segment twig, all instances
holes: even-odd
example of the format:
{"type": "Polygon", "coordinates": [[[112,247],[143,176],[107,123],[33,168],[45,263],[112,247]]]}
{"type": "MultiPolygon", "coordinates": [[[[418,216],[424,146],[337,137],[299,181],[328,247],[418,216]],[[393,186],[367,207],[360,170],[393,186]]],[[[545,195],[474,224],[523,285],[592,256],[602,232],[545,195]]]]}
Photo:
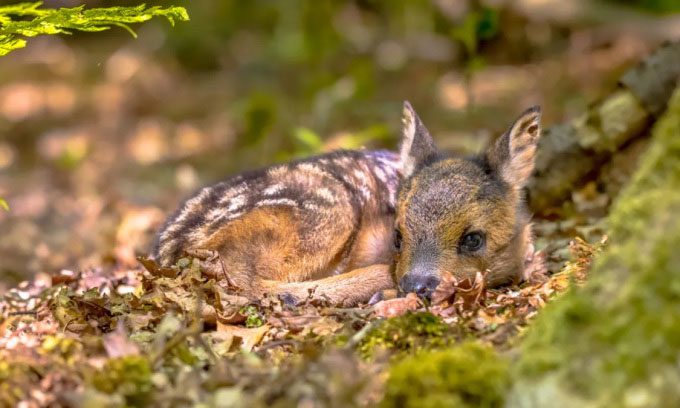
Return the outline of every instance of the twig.
{"type": "Polygon", "coordinates": [[[280,340],[272,341],[261,346],[257,348],[256,354],[262,356],[264,351],[271,349],[276,347],[289,345],[292,346],[296,346],[300,343],[298,342],[293,340],[287,339],[283,339],[285,340],[280,340]]]}
{"type": "Polygon", "coordinates": [[[347,350],[352,349],[362,341],[368,334],[372,330],[382,324],[383,319],[379,319],[371,321],[367,324],[360,330],[351,337],[347,343],[343,348],[343,349],[347,350]]]}

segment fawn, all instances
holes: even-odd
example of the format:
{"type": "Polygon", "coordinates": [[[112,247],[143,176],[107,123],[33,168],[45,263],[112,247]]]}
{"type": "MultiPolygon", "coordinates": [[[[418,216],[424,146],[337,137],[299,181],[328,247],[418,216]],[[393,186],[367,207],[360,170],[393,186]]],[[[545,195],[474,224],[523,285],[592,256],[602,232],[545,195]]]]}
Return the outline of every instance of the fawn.
{"type": "Polygon", "coordinates": [[[529,213],[524,202],[523,190],[533,170],[535,154],[540,132],[540,110],[537,106],[524,112],[504,134],[479,155],[472,157],[449,157],[438,151],[431,136],[409,103],[404,102],[402,139],[399,153],[384,151],[339,151],[241,174],[201,190],[181,205],[159,232],[153,252],[155,259],[163,265],[170,265],[185,254],[206,258],[220,257],[222,267],[206,266],[204,273],[235,286],[246,296],[254,298],[268,294],[280,297],[289,304],[314,296],[327,299],[330,303],[347,306],[368,301],[375,293],[394,288],[428,298],[439,283],[442,273],[448,272],[459,278],[472,277],[482,271],[487,285],[494,286],[522,280],[526,255],[533,247],[529,213]]]}

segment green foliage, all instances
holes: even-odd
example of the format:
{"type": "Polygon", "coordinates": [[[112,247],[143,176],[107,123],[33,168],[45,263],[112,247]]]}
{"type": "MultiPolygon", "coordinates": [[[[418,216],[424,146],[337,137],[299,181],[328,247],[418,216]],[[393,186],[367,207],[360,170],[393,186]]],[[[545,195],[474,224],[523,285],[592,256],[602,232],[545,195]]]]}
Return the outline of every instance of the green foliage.
{"type": "Polygon", "coordinates": [[[326,151],[338,149],[359,149],[368,146],[373,142],[382,141],[387,141],[391,135],[387,126],[383,125],[375,125],[356,132],[346,133],[325,142],[319,134],[310,129],[303,127],[299,127],[294,130],[293,137],[295,148],[291,154],[280,154],[278,160],[287,160],[322,153],[326,151]]]}
{"type": "Polygon", "coordinates": [[[150,393],[153,387],[151,377],[152,374],[151,365],[147,359],[141,356],[129,356],[108,360],[102,369],[94,374],[91,381],[93,386],[99,391],[109,394],[118,393],[124,395],[128,406],[145,406],[149,401],[150,393]]]}
{"type": "Polygon", "coordinates": [[[680,349],[680,276],[676,273],[680,267],[680,221],[677,216],[680,211],[680,113],[680,91],[676,91],[667,112],[654,128],[653,141],[629,187],[624,191],[613,208],[609,219],[612,245],[595,261],[589,283],[581,289],[572,290],[559,301],[548,306],[535,323],[523,344],[524,353],[519,374],[529,378],[514,393],[518,396],[545,395],[550,392],[571,398],[575,394],[582,398],[595,401],[597,406],[677,406],[680,402],[680,392],[678,388],[677,356],[680,349]],[[568,384],[564,388],[554,384],[568,384]]]}
{"type": "Polygon", "coordinates": [[[615,3],[628,6],[633,6],[643,10],[659,13],[671,13],[680,12],[680,3],[676,0],[608,0],[612,3],[615,3]]]}
{"type": "Polygon", "coordinates": [[[363,357],[371,357],[379,349],[405,353],[414,352],[423,348],[427,349],[447,346],[451,341],[449,336],[451,328],[438,317],[428,312],[419,312],[415,313],[408,313],[402,316],[386,319],[380,323],[377,327],[370,331],[359,345],[358,350],[363,357]]]}
{"type": "Polygon", "coordinates": [[[510,383],[507,362],[496,355],[493,348],[474,342],[467,342],[447,350],[425,351],[408,357],[394,364],[390,369],[384,397],[381,406],[386,408],[395,407],[424,407],[499,407],[503,405],[505,393],[510,383]]]}
{"type": "Polygon", "coordinates": [[[319,135],[312,130],[304,127],[295,128],[294,137],[297,147],[295,152],[295,156],[303,156],[320,152],[323,148],[323,141],[320,135],[319,135]]]}
{"type": "Polygon", "coordinates": [[[134,37],[135,33],[128,25],[143,22],[157,16],[164,16],[172,25],[176,21],[186,21],[190,18],[184,8],[175,6],[164,8],[157,6],[148,8],[144,5],[132,7],[117,7],[85,9],[84,5],[71,8],[45,9],[41,8],[42,2],[26,2],[0,7],[0,56],[5,55],[14,50],[25,47],[27,41],[20,37],[34,37],[40,35],[63,34],[70,34],[72,30],[91,32],[103,31],[109,29],[113,26],[118,26],[128,30],[134,37]]]}
{"type": "Polygon", "coordinates": [[[249,305],[244,307],[240,310],[240,313],[246,316],[245,326],[248,328],[253,328],[262,326],[265,322],[265,318],[263,314],[258,310],[257,306],[253,305],[249,305]]]}
{"type": "Polygon", "coordinates": [[[276,99],[271,95],[266,93],[254,93],[246,103],[245,109],[243,113],[244,121],[244,126],[242,140],[242,144],[246,146],[254,144],[262,140],[267,136],[276,120],[277,108],[276,99]]]}
{"type": "Polygon", "coordinates": [[[487,8],[482,8],[470,12],[466,15],[461,24],[453,28],[452,33],[453,37],[462,43],[467,53],[471,56],[476,55],[480,41],[489,39],[496,35],[499,29],[498,12],[495,10],[487,8]]]}
{"type": "Polygon", "coordinates": [[[497,10],[483,7],[473,10],[466,14],[462,22],[452,30],[451,36],[460,42],[465,50],[465,66],[467,75],[471,75],[480,70],[487,64],[484,59],[479,53],[479,48],[481,41],[493,38],[499,32],[499,14],[497,10]]]}

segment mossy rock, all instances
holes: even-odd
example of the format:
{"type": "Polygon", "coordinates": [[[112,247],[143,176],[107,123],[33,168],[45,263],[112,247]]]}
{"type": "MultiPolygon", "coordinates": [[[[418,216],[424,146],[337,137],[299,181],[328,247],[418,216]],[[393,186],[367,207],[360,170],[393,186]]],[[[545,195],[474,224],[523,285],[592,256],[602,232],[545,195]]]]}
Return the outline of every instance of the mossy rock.
{"type": "Polygon", "coordinates": [[[423,351],[395,363],[390,369],[384,397],[381,406],[386,408],[397,407],[424,407],[499,407],[503,405],[504,397],[509,385],[508,366],[507,362],[499,357],[491,347],[475,342],[467,342],[448,349],[432,351],[423,351]]]}
{"type": "Polygon", "coordinates": [[[654,127],[652,143],[642,159],[640,168],[613,207],[610,217],[610,247],[594,262],[590,281],[582,288],[576,288],[546,308],[539,316],[523,342],[523,352],[516,374],[519,379],[513,391],[510,406],[606,406],[654,407],[661,406],[680,406],[680,370],[678,364],[680,352],[680,88],[671,100],[667,111],[654,127]]]}
{"type": "Polygon", "coordinates": [[[357,349],[363,357],[370,358],[379,350],[386,350],[396,353],[413,353],[422,349],[429,349],[447,346],[453,342],[452,328],[436,316],[428,312],[415,312],[383,320],[373,329],[369,332],[359,345],[357,349]]]}

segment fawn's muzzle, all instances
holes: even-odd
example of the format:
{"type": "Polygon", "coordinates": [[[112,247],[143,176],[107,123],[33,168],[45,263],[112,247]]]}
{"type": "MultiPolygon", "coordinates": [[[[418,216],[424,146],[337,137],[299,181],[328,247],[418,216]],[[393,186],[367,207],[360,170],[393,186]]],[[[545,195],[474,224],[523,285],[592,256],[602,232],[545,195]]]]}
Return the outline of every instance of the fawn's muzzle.
{"type": "Polygon", "coordinates": [[[422,299],[430,300],[435,289],[439,283],[439,278],[431,273],[425,274],[407,273],[400,281],[400,287],[404,293],[412,292],[422,299]]]}

